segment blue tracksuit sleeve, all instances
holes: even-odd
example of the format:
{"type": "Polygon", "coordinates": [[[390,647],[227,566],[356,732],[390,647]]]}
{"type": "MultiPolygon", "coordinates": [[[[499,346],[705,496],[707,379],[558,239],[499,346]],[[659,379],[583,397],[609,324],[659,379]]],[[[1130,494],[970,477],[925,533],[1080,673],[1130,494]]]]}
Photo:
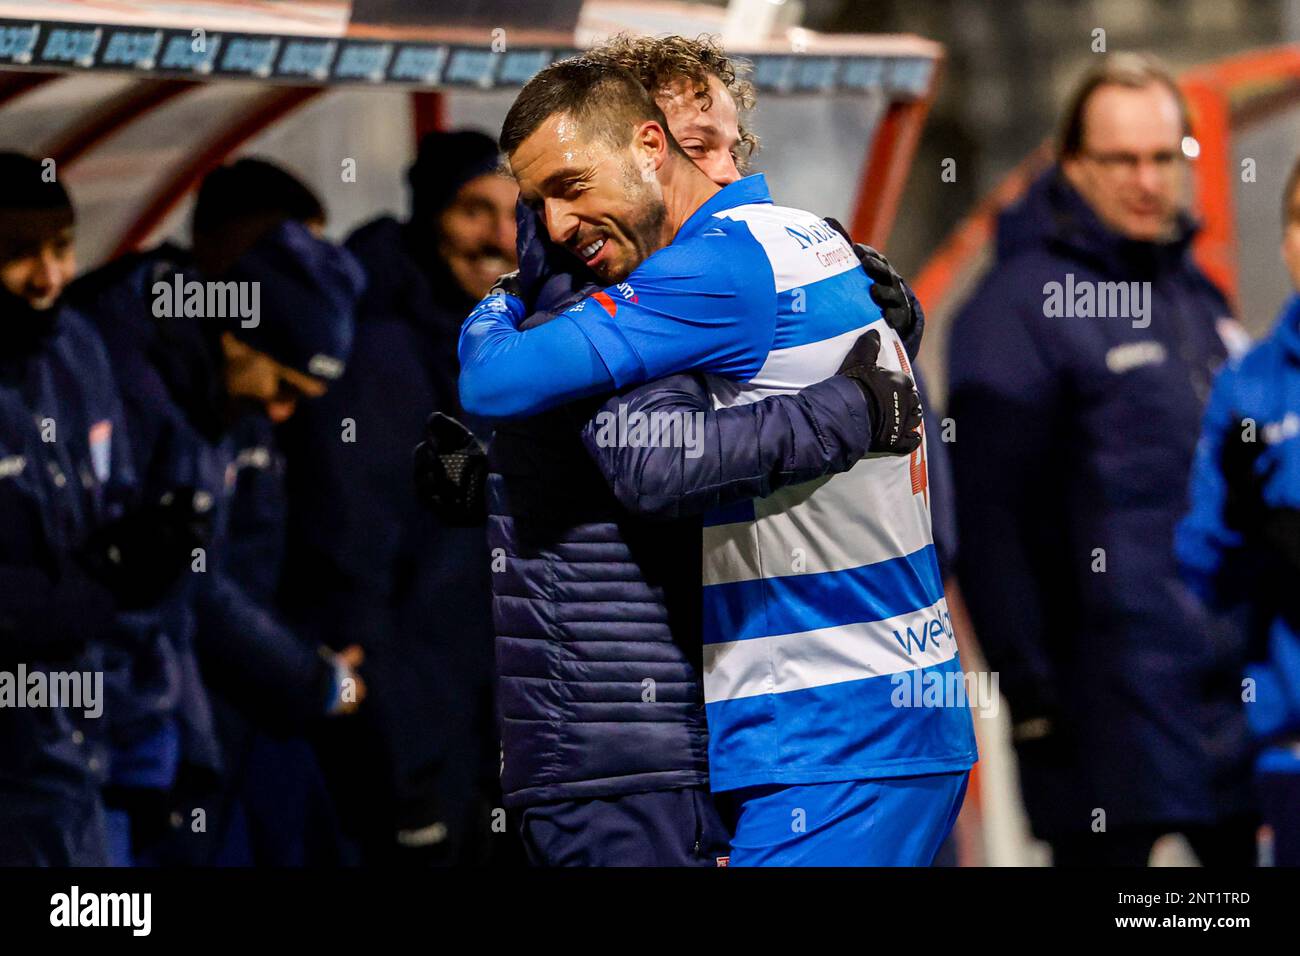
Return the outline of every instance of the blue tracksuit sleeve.
{"type": "Polygon", "coordinates": [[[523,332],[517,327],[526,314],[523,302],[513,295],[493,294],[481,301],[463,325],[458,348],[461,368],[459,386],[462,407],[471,414],[493,419],[523,418],[559,404],[612,389],[615,383],[596,349],[571,320],[565,315],[523,332]]]}
{"type": "Polygon", "coordinates": [[[720,221],[711,232],[677,241],[650,256],[622,283],[592,293],[549,322],[521,331],[527,309],[521,299],[511,295],[489,295],[475,308],[463,326],[459,346],[461,399],[465,411],[492,419],[527,416],[580,398],[632,386],[681,371],[699,370],[745,382],[758,372],[775,336],[776,306],[775,279],[765,253],[743,223],[720,221]]]}
{"type": "Polygon", "coordinates": [[[1224,442],[1230,430],[1237,427],[1234,399],[1237,367],[1230,363],[1216,378],[1204,416],[1201,434],[1193,461],[1189,491],[1190,511],[1178,524],[1175,534],[1175,552],[1182,577],[1206,605],[1220,609],[1246,596],[1245,563],[1242,559],[1242,535],[1224,525],[1223,516],[1227,490],[1220,463],[1224,442]]]}
{"type": "Polygon", "coordinates": [[[620,503],[632,513],[667,519],[702,513],[739,500],[766,496],[783,487],[847,470],[868,452],[871,432],[870,413],[863,391],[849,379],[837,375],[794,394],[774,396],[755,403],[714,410],[704,376],[679,373],[611,398],[584,428],[583,441],[620,503]],[[622,428],[637,421],[659,424],[659,441],[627,441],[622,428]]]}

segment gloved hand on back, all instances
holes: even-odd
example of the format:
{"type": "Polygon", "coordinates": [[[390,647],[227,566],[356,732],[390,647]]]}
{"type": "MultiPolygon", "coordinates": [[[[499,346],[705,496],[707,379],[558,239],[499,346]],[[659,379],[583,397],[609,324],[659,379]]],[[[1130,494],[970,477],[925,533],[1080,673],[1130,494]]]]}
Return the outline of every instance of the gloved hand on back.
{"type": "Polygon", "coordinates": [[[860,336],[842,363],[837,373],[853,379],[863,391],[871,408],[872,424],[871,453],[909,454],[919,446],[922,439],[918,429],[922,421],[922,408],[919,395],[911,379],[905,373],[884,368],[877,364],[881,343],[879,332],[873,329],[860,336]]]}
{"type": "Polygon", "coordinates": [[[450,526],[465,527],[482,524],[486,519],[486,480],[488,468],[486,450],[473,433],[459,421],[436,411],[426,421],[424,439],[414,449],[414,474],[417,498],[441,520],[450,526]]]}

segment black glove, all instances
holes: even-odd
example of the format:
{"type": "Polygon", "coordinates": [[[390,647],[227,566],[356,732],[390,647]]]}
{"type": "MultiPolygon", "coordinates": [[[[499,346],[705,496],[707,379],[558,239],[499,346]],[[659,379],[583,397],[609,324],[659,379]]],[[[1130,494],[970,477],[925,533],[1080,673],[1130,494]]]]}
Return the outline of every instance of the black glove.
{"type": "Polygon", "coordinates": [[[869,293],[873,301],[880,309],[885,320],[906,343],[916,326],[917,316],[902,279],[885,257],[878,251],[866,244],[854,243],[840,222],[830,216],[824,220],[839,232],[853,248],[863,269],[872,281],[869,293]]]}
{"type": "Polygon", "coordinates": [[[211,529],[211,495],[188,487],[166,492],[157,501],[134,510],[92,532],[76,553],[76,561],[88,574],[111,592],[119,609],[133,611],[156,606],[170,594],[193,558],[193,550],[207,544],[211,529]]]}
{"type": "Polygon", "coordinates": [[[515,271],[501,275],[490,290],[489,295],[501,294],[510,295],[522,299],[523,293],[519,269],[515,271]]]}
{"type": "Polygon", "coordinates": [[[1267,446],[1255,428],[1252,441],[1244,440],[1248,421],[1238,414],[1232,416],[1234,425],[1225,436],[1219,462],[1226,488],[1223,510],[1224,525],[1242,534],[1246,545],[1257,559],[1252,571],[1257,599],[1272,612],[1284,614],[1292,621],[1300,623],[1300,509],[1289,507],[1270,507],[1265,503],[1264,491],[1278,467],[1276,460],[1263,470],[1258,467],[1259,460],[1267,446]]]}
{"type": "Polygon", "coordinates": [[[919,395],[911,379],[904,373],[883,368],[876,364],[881,345],[880,334],[875,330],[870,330],[859,337],[836,373],[852,378],[865,393],[872,412],[872,433],[870,453],[909,454],[919,446],[922,439],[918,429],[922,421],[922,408],[919,395]]]}
{"type": "Polygon", "coordinates": [[[425,426],[425,438],[414,449],[414,477],[418,499],[445,523],[452,526],[465,527],[482,524],[486,519],[486,497],[487,459],[485,449],[472,432],[457,420],[436,411],[428,419],[425,426]]]}
{"type": "Polygon", "coordinates": [[[1264,523],[1265,507],[1262,492],[1272,473],[1257,472],[1257,463],[1266,446],[1256,428],[1252,430],[1253,441],[1246,441],[1243,436],[1247,430],[1247,420],[1238,414],[1233,414],[1234,425],[1225,436],[1221,451],[1219,464],[1226,486],[1223,519],[1226,526],[1240,533],[1248,539],[1256,539],[1264,523]]]}

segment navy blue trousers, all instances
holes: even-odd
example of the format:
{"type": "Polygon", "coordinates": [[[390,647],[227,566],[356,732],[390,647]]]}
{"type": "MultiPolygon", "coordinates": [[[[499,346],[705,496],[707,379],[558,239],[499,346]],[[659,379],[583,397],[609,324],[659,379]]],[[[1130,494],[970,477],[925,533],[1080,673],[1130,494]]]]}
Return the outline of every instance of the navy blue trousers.
{"type": "Polygon", "coordinates": [[[730,835],[707,788],[686,788],[602,798],[542,804],[524,809],[520,816],[521,837],[530,863],[535,866],[645,866],[668,867],[725,865],[730,853],[730,835]]]}

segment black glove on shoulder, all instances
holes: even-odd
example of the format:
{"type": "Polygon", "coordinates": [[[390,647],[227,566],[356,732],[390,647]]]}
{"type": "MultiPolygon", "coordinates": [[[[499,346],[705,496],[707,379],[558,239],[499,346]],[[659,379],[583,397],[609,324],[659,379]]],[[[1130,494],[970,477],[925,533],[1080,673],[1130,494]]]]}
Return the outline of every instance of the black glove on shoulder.
{"type": "Polygon", "coordinates": [[[906,343],[917,325],[917,315],[902,279],[883,254],[871,247],[861,243],[854,243],[842,224],[831,216],[824,220],[840,233],[852,247],[864,271],[872,281],[869,293],[873,301],[881,311],[883,318],[906,343]]]}
{"type": "Polygon", "coordinates": [[[883,368],[877,364],[881,343],[880,334],[875,330],[870,330],[859,337],[836,373],[853,379],[863,391],[871,407],[872,433],[870,453],[909,454],[919,446],[922,438],[918,430],[922,420],[922,408],[918,392],[910,378],[904,373],[883,368]]]}
{"type": "Polygon", "coordinates": [[[1225,483],[1226,490],[1223,513],[1223,519],[1226,526],[1240,533],[1249,540],[1257,537],[1262,527],[1265,513],[1263,490],[1271,474],[1257,472],[1257,463],[1265,448],[1265,444],[1255,428],[1248,428],[1248,421],[1237,413],[1232,418],[1234,425],[1224,437],[1219,464],[1225,483]],[[1245,440],[1248,433],[1253,440],[1245,440]]]}
{"type": "Polygon", "coordinates": [[[413,459],[415,487],[418,499],[447,525],[461,527],[481,525],[486,519],[486,481],[488,472],[486,450],[470,430],[457,420],[436,411],[427,419],[423,440],[415,447],[413,459]]]}
{"type": "Polygon", "coordinates": [[[119,609],[130,611],[156,606],[169,595],[192,560],[194,549],[205,545],[210,535],[212,502],[209,493],[189,488],[167,491],[157,501],[131,511],[93,531],[76,553],[75,558],[83,570],[111,592],[119,609]]]}

